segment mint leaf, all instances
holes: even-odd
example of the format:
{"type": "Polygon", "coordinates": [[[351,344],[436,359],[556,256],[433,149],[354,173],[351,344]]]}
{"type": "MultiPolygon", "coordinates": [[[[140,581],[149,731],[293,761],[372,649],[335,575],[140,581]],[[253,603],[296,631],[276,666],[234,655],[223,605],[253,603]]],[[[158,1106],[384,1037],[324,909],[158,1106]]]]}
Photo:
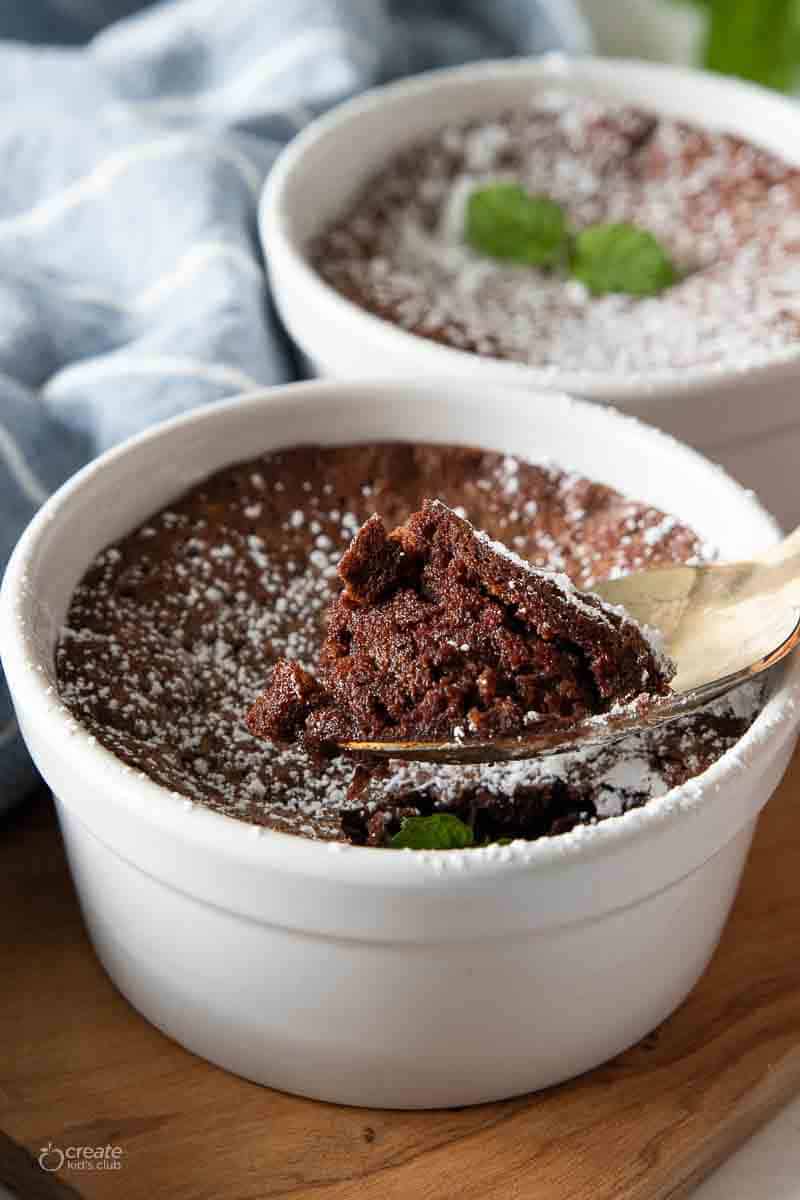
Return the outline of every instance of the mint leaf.
{"type": "Polygon", "coordinates": [[[575,237],[570,267],[573,276],[585,284],[593,294],[616,292],[642,296],[655,295],[676,282],[677,273],[667,253],[653,235],[631,224],[620,223],[589,226],[575,237]]]}
{"type": "Polygon", "coordinates": [[[392,847],[398,849],[456,849],[471,846],[473,842],[473,833],[471,828],[454,815],[443,813],[436,813],[426,817],[409,817],[404,819],[401,829],[391,840],[392,847]]]}
{"type": "Polygon", "coordinates": [[[521,186],[514,184],[498,184],[475,190],[471,194],[467,203],[465,239],[475,249],[494,258],[530,265],[553,266],[565,260],[568,242],[568,234],[564,210],[558,204],[546,197],[529,195],[521,186]]]}

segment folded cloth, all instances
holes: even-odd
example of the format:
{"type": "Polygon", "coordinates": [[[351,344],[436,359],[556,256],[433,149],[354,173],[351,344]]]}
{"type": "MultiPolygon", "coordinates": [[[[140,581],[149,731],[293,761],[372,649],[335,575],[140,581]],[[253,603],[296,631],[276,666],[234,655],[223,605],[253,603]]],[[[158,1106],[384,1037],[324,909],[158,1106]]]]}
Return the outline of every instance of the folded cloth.
{"type": "MultiPolygon", "coordinates": [[[[0,191],[0,572],[22,528],[52,489],[93,455],[156,421],[257,386],[282,383],[297,375],[290,348],[273,315],[256,238],[256,203],[263,179],[280,148],[315,114],[359,90],[405,73],[478,58],[587,48],[588,34],[571,0],[262,0],[174,0],[145,6],[134,0],[26,0],[0,12],[0,37],[27,40],[0,42],[0,101],[6,114],[0,133],[3,187],[0,191]]],[[[35,782],[0,669],[0,809],[20,798],[35,782]]]]}

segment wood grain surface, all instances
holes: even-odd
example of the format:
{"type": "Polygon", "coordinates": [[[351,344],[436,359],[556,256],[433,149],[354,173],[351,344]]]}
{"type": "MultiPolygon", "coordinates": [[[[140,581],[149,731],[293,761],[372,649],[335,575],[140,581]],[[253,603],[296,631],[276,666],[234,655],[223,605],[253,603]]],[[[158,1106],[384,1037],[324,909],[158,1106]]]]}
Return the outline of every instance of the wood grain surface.
{"type": "Polygon", "coordinates": [[[591,1200],[677,1200],[800,1088],[800,756],[761,821],[735,911],[710,968],[688,1001],[662,1026],[621,1057],[579,1080],[536,1095],[469,1109],[413,1113],[346,1108],[298,1099],[235,1078],[189,1054],[148,1025],[119,995],[100,968],[86,939],[51,807],[45,796],[0,825],[0,900],[5,944],[0,968],[0,1179],[26,1197],[112,1197],[116,1200],[244,1200],[290,1196],[295,1200],[591,1200]],[[50,1141],[58,1148],[108,1144],[122,1148],[119,1170],[45,1172],[36,1164],[40,1149],[50,1141]]]}

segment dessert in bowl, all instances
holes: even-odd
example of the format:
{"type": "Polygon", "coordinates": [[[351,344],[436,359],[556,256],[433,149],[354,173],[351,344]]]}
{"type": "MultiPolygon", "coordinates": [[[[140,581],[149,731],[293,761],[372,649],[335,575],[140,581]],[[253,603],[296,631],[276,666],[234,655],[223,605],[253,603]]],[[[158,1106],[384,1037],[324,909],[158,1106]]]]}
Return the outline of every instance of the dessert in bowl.
{"type": "Polygon", "coordinates": [[[785,520],[800,518],[794,498],[779,478],[800,433],[792,399],[800,368],[797,291],[800,215],[800,176],[794,151],[800,118],[790,101],[735,81],[655,64],[547,57],[537,61],[472,65],[392,85],[347,104],[311,125],[282,155],[267,182],[261,208],[261,231],[278,307],[292,336],[318,373],[352,377],[390,368],[408,374],[449,373],[536,390],[551,388],[614,403],[723,460],[785,520]],[[534,255],[500,237],[470,238],[470,202],[477,192],[511,187],[551,206],[547,236],[534,255]],[[587,234],[608,227],[634,229],[661,248],[667,269],[627,282],[634,294],[619,292],[620,278],[582,263],[587,234]]]}
{"type": "Polygon", "coordinates": [[[338,559],[362,518],[377,510],[394,523],[431,490],[516,548],[526,560],[566,567],[584,587],[608,571],[706,553],[705,542],[741,558],[777,539],[777,528],[753,498],[699,456],[658,433],[604,409],[552,395],[532,405],[526,396],[445,382],[421,384],[305,384],[205,409],[142,435],[87,467],[46,505],[24,536],[7,571],[0,610],[0,647],[26,741],[54,793],[78,892],[95,947],[114,982],[144,1015],[192,1050],[262,1083],[345,1103],[421,1107],[479,1102],[551,1084],[593,1066],[643,1036],[686,995],[709,960],[732,901],[759,812],[779,780],[794,746],[798,664],[771,675],[765,697],[741,694],[662,754],[658,779],[645,749],[595,769],[576,803],[577,780],[544,775],[476,782],[401,777],[384,785],[404,794],[348,808],[340,778],[313,779],[307,763],[276,758],[246,732],[244,713],[287,646],[301,663],[311,658],[338,559]],[[397,822],[441,804],[474,824],[474,845],[464,850],[392,850],[397,822]],[[489,1010],[502,1015],[489,1046],[482,1035],[489,1010]],[[548,518],[535,526],[534,498],[548,518]],[[582,1000],[591,987],[591,1020],[582,1000]]]}
{"type": "MultiPolygon", "coordinates": [[[[661,635],[637,624],[624,610],[576,588],[565,573],[533,566],[438,500],[429,500],[391,533],[377,512],[364,522],[336,567],[342,588],[325,613],[325,634],[313,674],[292,659],[278,659],[267,687],[247,714],[250,731],[275,745],[302,743],[313,755],[333,757],[357,742],[379,743],[389,738],[393,757],[420,761],[420,743],[438,738],[462,745],[510,737],[516,746],[530,726],[550,725],[574,734],[581,717],[603,724],[614,709],[640,713],[669,692],[675,666],[663,652],[661,635]]],[[[436,818],[446,802],[433,775],[427,788],[411,795],[431,802],[436,818]]],[[[371,760],[353,781],[365,785],[378,766],[371,760]]],[[[597,486],[597,495],[610,507],[619,496],[597,486]]],[[[492,803],[500,811],[512,806],[517,794],[512,789],[510,806],[497,796],[492,803]]],[[[537,757],[523,744],[519,759],[537,757]]],[[[595,801],[586,806],[596,816],[595,801]]],[[[479,803],[469,815],[477,818],[479,803]]]]}

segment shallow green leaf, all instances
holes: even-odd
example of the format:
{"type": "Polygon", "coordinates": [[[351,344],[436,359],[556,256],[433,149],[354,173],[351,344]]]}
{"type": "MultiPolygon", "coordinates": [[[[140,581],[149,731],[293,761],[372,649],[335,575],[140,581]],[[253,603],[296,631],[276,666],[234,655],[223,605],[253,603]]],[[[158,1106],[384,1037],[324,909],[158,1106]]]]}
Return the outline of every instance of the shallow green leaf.
{"type": "Polygon", "coordinates": [[[409,817],[404,819],[401,829],[391,840],[392,847],[399,849],[452,849],[470,847],[473,842],[473,833],[471,828],[454,815],[443,813],[436,813],[426,817],[409,817]]]}
{"type": "Polygon", "coordinates": [[[577,235],[574,241],[570,272],[595,294],[615,292],[641,296],[655,295],[676,282],[677,273],[666,251],[652,234],[633,225],[620,223],[590,226],[577,235]]]}
{"type": "Polygon", "coordinates": [[[690,0],[708,15],[702,54],[703,65],[718,72],[739,77],[784,91],[790,91],[796,86],[800,75],[800,0],[690,0]]]}
{"type": "Polygon", "coordinates": [[[529,195],[521,186],[514,184],[499,184],[475,190],[470,196],[467,205],[465,236],[467,243],[482,253],[498,259],[536,266],[554,266],[565,261],[568,245],[568,233],[565,214],[561,206],[547,197],[529,195]]]}

